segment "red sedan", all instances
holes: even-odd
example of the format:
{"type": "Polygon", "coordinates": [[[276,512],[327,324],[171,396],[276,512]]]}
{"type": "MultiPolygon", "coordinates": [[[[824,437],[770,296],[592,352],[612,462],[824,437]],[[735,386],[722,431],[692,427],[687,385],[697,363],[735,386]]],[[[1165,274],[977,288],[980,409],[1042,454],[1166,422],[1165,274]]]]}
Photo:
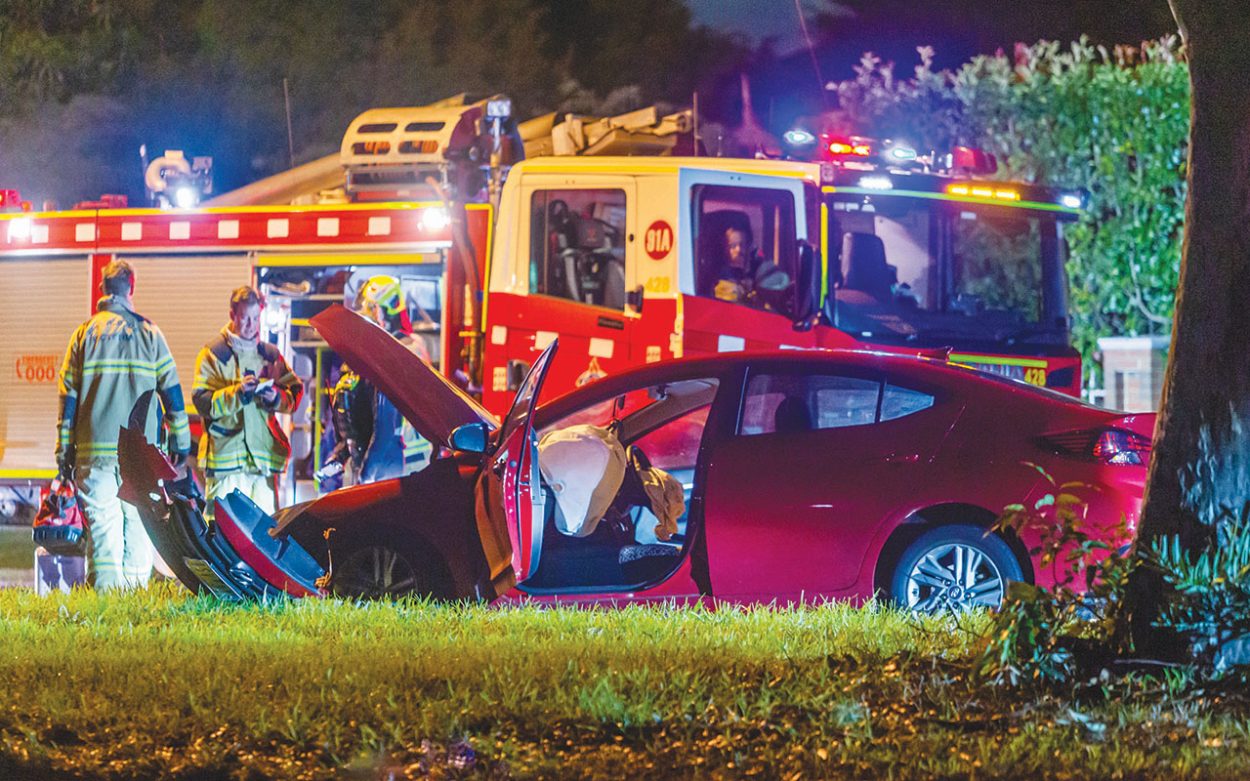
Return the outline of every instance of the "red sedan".
{"type": "MultiPolygon", "coordinates": [[[[932,359],[853,351],[740,353],[654,364],[602,379],[545,403],[540,390],[556,344],[537,358],[503,424],[381,330],[344,309],[331,309],[313,320],[330,345],[388,396],[423,435],[441,447],[444,456],[414,475],[338,491],[268,518],[239,493],[225,498],[216,510],[221,529],[205,528],[189,490],[140,496],[141,510],[163,557],[187,562],[187,585],[239,597],[277,590],[298,595],[332,592],[357,597],[427,594],[440,598],[522,598],[625,602],[658,600],[802,603],[885,594],[918,611],[997,605],[1009,579],[1048,585],[1057,577],[1028,554],[1040,534],[990,531],[1004,506],[1046,507],[1053,484],[1076,484],[1088,528],[1117,545],[1137,522],[1154,415],[1123,415],[1076,402],[1069,397],[932,359]]],[[[145,480],[132,464],[129,481],[145,480]]]]}

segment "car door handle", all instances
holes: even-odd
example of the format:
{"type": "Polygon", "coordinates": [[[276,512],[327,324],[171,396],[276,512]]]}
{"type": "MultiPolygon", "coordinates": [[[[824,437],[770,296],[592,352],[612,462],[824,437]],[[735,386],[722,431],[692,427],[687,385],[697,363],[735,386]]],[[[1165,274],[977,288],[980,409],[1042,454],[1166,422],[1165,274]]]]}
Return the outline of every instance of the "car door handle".
{"type": "Polygon", "coordinates": [[[918,462],[920,457],[918,453],[889,453],[882,460],[888,463],[899,464],[913,464],[918,462]]]}

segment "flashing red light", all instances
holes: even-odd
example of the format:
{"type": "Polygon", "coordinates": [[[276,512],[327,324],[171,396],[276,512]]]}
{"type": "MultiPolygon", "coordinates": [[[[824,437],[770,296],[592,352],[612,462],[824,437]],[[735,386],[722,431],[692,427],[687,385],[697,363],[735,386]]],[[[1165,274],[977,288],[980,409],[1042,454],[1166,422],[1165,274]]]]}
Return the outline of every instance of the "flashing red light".
{"type": "Polygon", "coordinates": [[[949,163],[950,168],[963,170],[970,173],[987,175],[995,173],[998,167],[996,158],[993,154],[981,149],[963,146],[955,146],[950,154],[949,163]]]}
{"type": "Polygon", "coordinates": [[[870,157],[873,153],[872,146],[868,139],[857,137],[834,137],[824,136],[824,143],[829,156],[834,157],[870,157]]]}
{"type": "Polygon", "coordinates": [[[0,208],[17,208],[20,204],[20,196],[18,191],[14,189],[0,189],[0,208]]]}

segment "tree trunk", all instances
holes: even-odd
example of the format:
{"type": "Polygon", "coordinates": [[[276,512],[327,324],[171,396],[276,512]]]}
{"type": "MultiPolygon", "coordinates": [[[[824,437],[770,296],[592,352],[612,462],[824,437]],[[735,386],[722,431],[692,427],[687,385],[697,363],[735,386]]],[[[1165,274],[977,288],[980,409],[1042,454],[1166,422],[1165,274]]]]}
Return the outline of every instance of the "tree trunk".
{"type": "MultiPolygon", "coordinates": [[[[1184,42],[1190,71],[1191,117],[1185,233],[1169,359],[1138,540],[1139,547],[1162,535],[1177,535],[1187,550],[1198,551],[1210,544],[1224,509],[1239,512],[1250,496],[1250,432],[1250,410],[1250,20],[1245,0],[1169,0],[1184,42]]],[[[1135,576],[1128,597],[1130,627],[1138,655],[1176,657],[1184,652],[1174,635],[1152,627],[1166,590],[1160,574],[1142,567],[1135,576]]]]}

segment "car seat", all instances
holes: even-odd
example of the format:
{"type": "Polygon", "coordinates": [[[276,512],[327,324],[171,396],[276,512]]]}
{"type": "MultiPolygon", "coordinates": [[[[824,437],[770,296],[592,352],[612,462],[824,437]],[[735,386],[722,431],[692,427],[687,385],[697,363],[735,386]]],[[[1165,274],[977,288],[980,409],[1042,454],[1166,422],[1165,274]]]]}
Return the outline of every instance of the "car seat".
{"type": "MultiPolygon", "coordinates": [[[[632,542],[621,547],[617,558],[626,585],[637,585],[652,582],[662,577],[672,570],[683,549],[679,544],[664,543],[638,544],[632,542]]],[[[613,507],[622,512],[629,512],[631,508],[649,508],[654,514],[656,498],[647,489],[645,474],[653,470],[649,457],[638,446],[630,446],[626,451],[628,468],[613,507]]]]}
{"type": "Polygon", "coordinates": [[[848,232],[843,235],[842,255],[845,266],[844,289],[861,291],[882,303],[889,303],[893,297],[892,286],[897,282],[897,271],[887,263],[884,245],[880,237],[873,234],[856,232],[848,232]]]}

